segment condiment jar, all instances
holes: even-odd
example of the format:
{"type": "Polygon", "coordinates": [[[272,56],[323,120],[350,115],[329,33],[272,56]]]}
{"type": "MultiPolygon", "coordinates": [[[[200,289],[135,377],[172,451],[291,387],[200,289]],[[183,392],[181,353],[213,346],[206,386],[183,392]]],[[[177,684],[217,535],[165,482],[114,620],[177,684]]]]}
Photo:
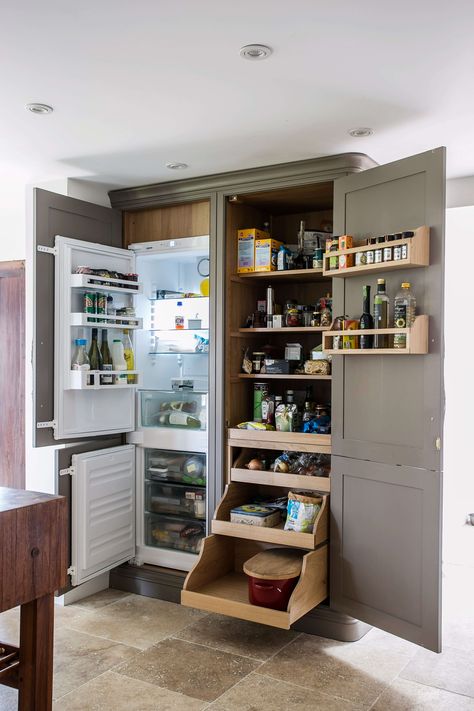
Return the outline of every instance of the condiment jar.
{"type": "Polygon", "coordinates": [[[264,357],[265,356],[264,352],[253,352],[252,363],[252,369],[253,373],[260,373],[263,365],[264,357]]]}

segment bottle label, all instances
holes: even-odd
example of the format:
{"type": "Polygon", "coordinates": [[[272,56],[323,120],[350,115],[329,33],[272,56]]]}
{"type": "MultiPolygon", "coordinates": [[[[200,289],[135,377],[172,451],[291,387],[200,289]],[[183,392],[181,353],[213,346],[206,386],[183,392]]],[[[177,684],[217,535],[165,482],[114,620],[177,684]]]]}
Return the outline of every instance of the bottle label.
{"type": "Polygon", "coordinates": [[[178,411],[172,411],[169,416],[169,425],[179,425],[184,426],[188,424],[188,415],[182,412],[178,411]]]}
{"type": "MultiPolygon", "coordinates": [[[[101,375],[101,384],[105,385],[109,384],[113,384],[113,376],[111,375],[101,375]]],[[[104,371],[111,371],[114,369],[113,368],[112,364],[103,364],[101,370],[104,371]]]]}
{"type": "Polygon", "coordinates": [[[407,325],[407,308],[405,304],[395,304],[394,311],[394,324],[396,328],[405,328],[407,325]]]}

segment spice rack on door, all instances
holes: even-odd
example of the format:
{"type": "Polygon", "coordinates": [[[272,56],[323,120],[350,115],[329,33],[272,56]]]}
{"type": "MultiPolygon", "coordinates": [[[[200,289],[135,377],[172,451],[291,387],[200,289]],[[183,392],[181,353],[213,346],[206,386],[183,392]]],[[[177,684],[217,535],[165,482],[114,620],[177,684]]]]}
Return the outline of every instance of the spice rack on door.
{"type": "Polygon", "coordinates": [[[418,355],[428,354],[428,333],[429,317],[426,315],[415,316],[415,320],[412,326],[408,328],[399,328],[343,330],[330,330],[323,335],[323,348],[326,353],[332,355],[418,355]],[[379,336],[388,335],[389,337],[406,334],[406,346],[402,348],[389,347],[385,348],[371,348],[363,349],[357,348],[337,349],[333,348],[333,339],[336,337],[357,337],[362,335],[367,336],[379,336]]]}

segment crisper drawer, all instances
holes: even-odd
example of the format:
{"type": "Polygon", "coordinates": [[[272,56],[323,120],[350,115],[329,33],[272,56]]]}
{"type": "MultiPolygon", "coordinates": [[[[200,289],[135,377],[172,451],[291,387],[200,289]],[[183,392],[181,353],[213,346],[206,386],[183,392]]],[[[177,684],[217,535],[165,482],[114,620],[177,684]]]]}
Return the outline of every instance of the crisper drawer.
{"type": "Polygon", "coordinates": [[[204,487],[192,487],[183,485],[175,484],[160,483],[152,481],[145,481],[145,507],[148,512],[162,514],[174,515],[196,519],[205,520],[206,512],[206,492],[204,487]]]}
{"type": "Polygon", "coordinates": [[[141,426],[146,427],[194,430],[207,430],[207,393],[191,391],[182,392],[169,390],[171,391],[140,391],[141,426]]]}
{"type": "Polygon", "coordinates": [[[181,453],[167,450],[151,449],[147,448],[145,451],[145,478],[149,480],[160,482],[172,482],[196,486],[206,486],[206,455],[201,453],[187,452],[181,453]]]}
{"type": "Polygon", "coordinates": [[[161,548],[172,549],[192,553],[197,553],[200,551],[201,543],[205,535],[205,523],[201,521],[169,516],[163,516],[146,512],[145,517],[145,541],[146,545],[161,548]]]}
{"type": "Polygon", "coordinates": [[[304,554],[300,578],[290,598],[287,609],[283,611],[250,604],[248,589],[248,578],[243,571],[243,564],[256,554],[272,546],[261,542],[230,538],[219,535],[212,535],[205,538],[200,555],[195,565],[186,578],[181,595],[181,603],[186,606],[286,629],[316,606],[325,600],[328,594],[327,574],[328,570],[328,545],[323,543],[316,549],[304,554]]]}

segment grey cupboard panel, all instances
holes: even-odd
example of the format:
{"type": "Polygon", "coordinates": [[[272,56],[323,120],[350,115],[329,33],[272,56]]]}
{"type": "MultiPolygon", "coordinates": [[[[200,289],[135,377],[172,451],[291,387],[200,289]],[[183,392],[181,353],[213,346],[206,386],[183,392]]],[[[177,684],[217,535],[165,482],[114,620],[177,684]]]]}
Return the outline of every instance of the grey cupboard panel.
{"type": "MultiPolygon", "coordinates": [[[[33,317],[34,321],[33,348],[33,445],[37,447],[61,444],[61,440],[54,440],[52,428],[36,429],[36,422],[52,422],[54,415],[54,295],[55,271],[54,256],[37,250],[37,246],[54,247],[56,235],[117,247],[122,247],[122,224],[120,211],[86,202],[40,189],[35,189],[33,196],[33,283],[34,305],[33,317]]],[[[62,443],[71,443],[70,439],[62,443]]]]}
{"type": "Polygon", "coordinates": [[[437,470],[441,470],[441,455],[436,439],[442,435],[444,404],[443,379],[443,321],[445,149],[432,151],[340,179],[335,181],[335,234],[350,233],[357,239],[409,229],[424,225],[430,226],[430,266],[366,276],[333,279],[334,315],[360,316],[362,305],[362,286],[370,283],[374,294],[378,277],[385,277],[389,296],[392,301],[402,281],[411,281],[417,300],[417,312],[429,314],[429,354],[414,356],[335,356],[333,360],[333,424],[332,447],[335,454],[356,458],[437,470]]]}
{"type": "Polygon", "coordinates": [[[331,604],[334,609],[351,615],[363,621],[435,651],[440,651],[441,567],[441,473],[421,469],[362,461],[333,456],[331,478],[332,519],[331,538],[331,604]]]}

